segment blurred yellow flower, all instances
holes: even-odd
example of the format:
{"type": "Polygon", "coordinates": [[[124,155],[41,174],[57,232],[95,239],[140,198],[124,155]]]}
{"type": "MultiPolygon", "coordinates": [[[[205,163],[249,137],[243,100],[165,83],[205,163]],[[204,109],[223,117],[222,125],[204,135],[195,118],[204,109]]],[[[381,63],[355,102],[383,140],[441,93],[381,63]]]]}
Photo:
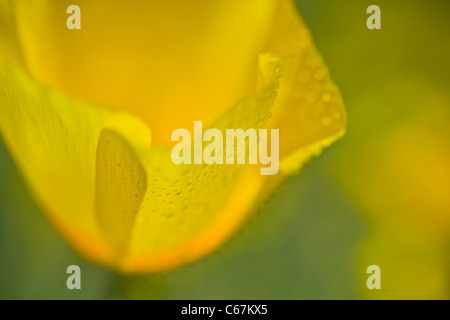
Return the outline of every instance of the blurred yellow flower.
{"type": "MultiPolygon", "coordinates": [[[[364,270],[368,265],[376,263],[382,268],[382,290],[370,291],[363,287],[361,292],[365,298],[396,299],[449,299],[449,285],[448,276],[449,270],[448,249],[450,225],[450,150],[448,140],[450,133],[448,122],[450,115],[448,107],[450,99],[448,94],[440,92],[436,84],[422,79],[418,82],[413,80],[394,79],[396,91],[392,93],[392,84],[384,84],[371,88],[370,95],[382,99],[387,96],[402,116],[397,118],[388,112],[380,112],[377,98],[367,99],[374,102],[365,104],[367,109],[354,113],[366,127],[359,129],[359,134],[347,139],[346,150],[341,150],[337,157],[342,159],[335,162],[337,175],[343,186],[360,210],[369,221],[369,231],[359,254],[359,270],[364,270]],[[382,126],[383,130],[374,130],[382,126]],[[374,122],[373,117],[379,118],[374,122]],[[361,144],[363,138],[365,143],[361,144]]],[[[361,273],[360,285],[368,275],[361,273]]]]}
{"type": "Polygon", "coordinates": [[[66,29],[68,1],[0,1],[0,133],[37,200],[48,214],[49,218],[75,248],[92,260],[124,272],[157,272],[171,269],[196,260],[216,249],[266,200],[287,176],[298,171],[305,162],[341,136],[345,132],[346,118],[340,95],[315,49],[310,36],[291,1],[262,0],[136,1],[121,3],[106,1],[76,1],[82,12],[82,30],[66,29]],[[226,128],[280,128],[280,172],[274,176],[261,176],[255,165],[224,166],[174,165],[171,160],[171,132],[178,127],[190,127],[194,120],[202,120],[205,127],[226,128]]]}

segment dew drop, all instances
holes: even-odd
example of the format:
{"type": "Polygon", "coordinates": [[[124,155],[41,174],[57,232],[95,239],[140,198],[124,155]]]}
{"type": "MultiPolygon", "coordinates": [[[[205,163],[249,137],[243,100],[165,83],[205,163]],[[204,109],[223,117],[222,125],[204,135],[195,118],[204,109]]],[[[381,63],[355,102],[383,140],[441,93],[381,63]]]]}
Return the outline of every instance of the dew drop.
{"type": "Polygon", "coordinates": [[[321,124],[326,127],[330,125],[331,123],[331,119],[328,117],[323,117],[321,120],[321,124]]]}
{"type": "Polygon", "coordinates": [[[324,93],[322,96],[322,100],[325,102],[327,102],[331,101],[331,95],[328,93],[324,93]]]}
{"type": "Polygon", "coordinates": [[[324,78],[326,74],[326,69],[324,68],[322,68],[318,70],[315,74],[315,76],[316,80],[320,80],[324,78]]]}

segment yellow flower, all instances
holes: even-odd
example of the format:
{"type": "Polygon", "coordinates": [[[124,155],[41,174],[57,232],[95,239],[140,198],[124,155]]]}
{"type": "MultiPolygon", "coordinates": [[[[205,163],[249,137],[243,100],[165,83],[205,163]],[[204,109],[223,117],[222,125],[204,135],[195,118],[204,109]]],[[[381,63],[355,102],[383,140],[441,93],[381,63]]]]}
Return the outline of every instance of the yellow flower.
{"type": "Polygon", "coordinates": [[[82,30],[66,29],[68,1],[0,1],[0,84],[0,130],[2,137],[35,196],[54,224],[75,248],[90,259],[124,272],[156,272],[171,269],[196,260],[211,252],[228,239],[288,176],[298,171],[307,160],[344,134],[347,119],[340,95],[315,49],[310,36],[291,1],[262,0],[136,1],[119,4],[108,1],[77,1],[82,13],[82,30]],[[171,132],[177,128],[191,128],[194,120],[202,120],[205,127],[224,128],[280,128],[280,172],[274,176],[261,176],[256,165],[174,165],[170,159],[171,132]]]}

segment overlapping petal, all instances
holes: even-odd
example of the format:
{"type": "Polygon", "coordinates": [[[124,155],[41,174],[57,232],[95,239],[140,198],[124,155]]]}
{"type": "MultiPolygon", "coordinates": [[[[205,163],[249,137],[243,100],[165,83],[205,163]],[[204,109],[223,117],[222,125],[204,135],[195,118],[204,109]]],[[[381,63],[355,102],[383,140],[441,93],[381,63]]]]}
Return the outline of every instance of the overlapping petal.
{"type": "MultiPolygon", "coordinates": [[[[97,145],[101,132],[107,128],[120,133],[134,143],[149,146],[151,141],[148,129],[140,121],[125,114],[86,104],[44,87],[37,83],[21,70],[11,64],[0,61],[0,131],[5,142],[36,197],[49,214],[50,218],[69,239],[95,260],[100,261],[110,261],[113,254],[101,235],[94,210],[96,159],[97,145]]],[[[118,148],[117,153],[123,151],[118,148]]]]}
{"type": "MultiPolygon", "coordinates": [[[[167,270],[197,260],[223,244],[274,191],[288,174],[296,171],[313,155],[342,135],[345,129],[345,113],[340,96],[313,45],[311,37],[291,2],[284,1],[272,11],[274,19],[262,24],[273,26],[263,42],[249,30],[242,39],[251,38],[253,42],[246,48],[252,54],[243,54],[235,43],[227,50],[222,45],[214,44],[220,59],[212,64],[213,69],[186,75],[186,55],[170,51],[181,70],[167,63],[161,65],[168,68],[160,73],[180,84],[176,87],[196,88],[198,96],[211,94],[210,86],[230,85],[230,77],[241,83],[237,91],[225,89],[220,95],[212,94],[221,103],[215,104],[212,113],[207,103],[198,108],[197,100],[172,102],[175,114],[161,109],[161,100],[148,94],[163,87],[166,92],[176,90],[160,77],[152,78],[152,72],[143,73],[130,83],[126,73],[107,66],[99,72],[87,73],[91,51],[64,61],[65,54],[76,42],[77,46],[94,43],[91,34],[61,42],[62,51],[51,50],[49,65],[42,63],[48,49],[39,47],[28,25],[22,24],[20,32],[26,50],[27,62],[34,77],[8,62],[0,62],[0,132],[36,197],[62,232],[76,248],[92,259],[126,272],[154,272],[167,270]],[[170,156],[170,148],[163,143],[150,144],[150,130],[159,134],[158,142],[166,130],[172,130],[181,124],[188,128],[198,119],[206,119],[206,126],[224,130],[228,128],[280,128],[281,173],[273,177],[261,176],[257,165],[173,165],[170,156]],[[220,80],[213,70],[216,62],[234,71],[220,80]],[[108,71],[116,81],[111,92],[111,83],[105,87],[96,77],[108,71]],[[145,113],[124,104],[127,99],[139,102],[145,113]],[[102,93],[99,105],[80,100],[96,101],[91,92],[102,93]],[[72,78],[77,68],[86,69],[72,78]],[[38,81],[53,85],[53,90],[38,81]],[[71,94],[60,93],[58,88],[71,94]],[[228,97],[220,100],[222,94],[228,97]]],[[[253,23],[248,21],[238,27],[225,15],[218,29],[225,38],[253,23]],[[230,35],[225,26],[232,28],[230,35]]],[[[63,31],[54,31],[51,24],[42,28],[54,35],[50,39],[61,39],[63,31]]],[[[130,44],[130,55],[140,57],[142,47],[130,44]]],[[[196,26],[186,34],[187,39],[201,37],[196,26]]],[[[43,7],[32,2],[21,6],[36,5],[42,15],[50,4],[44,1],[43,7]]],[[[134,61],[148,68],[148,60],[143,57],[134,61]]],[[[267,7],[258,7],[265,21],[267,7]]],[[[215,54],[206,50],[201,57],[209,57],[215,54]]],[[[31,11],[22,8],[20,15],[31,11]]],[[[222,4],[220,12],[226,11],[222,4]]],[[[151,43],[144,48],[153,48],[151,43]]]]}
{"type": "Polygon", "coordinates": [[[155,145],[169,145],[172,130],[190,126],[194,120],[202,119],[205,124],[210,124],[243,97],[256,91],[255,76],[258,56],[262,49],[273,21],[273,9],[278,1],[271,0],[230,0],[158,1],[134,0],[125,2],[102,0],[92,1],[86,0],[76,1],[81,9],[81,30],[74,31],[66,29],[66,9],[69,4],[64,1],[35,0],[14,2],[15,13],[20,37],[29,71],[39,80],[58,89],[87,101],[104,104],[136,114],[151,127],[155,145]]]}

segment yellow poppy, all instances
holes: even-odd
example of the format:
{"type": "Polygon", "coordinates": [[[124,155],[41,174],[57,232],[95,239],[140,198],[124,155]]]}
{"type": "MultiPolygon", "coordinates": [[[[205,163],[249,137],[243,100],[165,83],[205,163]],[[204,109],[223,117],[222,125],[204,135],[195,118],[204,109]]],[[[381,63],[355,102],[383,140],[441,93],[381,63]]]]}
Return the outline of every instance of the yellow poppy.
{"type": "Polygon", "coordinates": [[[306,161],[344,134],[347,117],[340,96],[315,48],[310,35],[291,1],[262,0],[134,1],[119,4],[108,1],[76,1],[81,9],[81,30],[69,30],[66,25],[68,1],[13,1],[0,0],[0,133],[37,200],[53,223],[77,250],[92,260],[123,272],[156,272],[168,270],[199,259],[223,244],[274,191],[286,177],[297,172],[306,161]],[[171,160],[171,132],[178,128],[190,128],[194,120],[202,120],[205,127],[224,128],[276,128],[280,130],[280,172],[273,176],[261,176],[256,165],[174,165],[171,160]]]}

